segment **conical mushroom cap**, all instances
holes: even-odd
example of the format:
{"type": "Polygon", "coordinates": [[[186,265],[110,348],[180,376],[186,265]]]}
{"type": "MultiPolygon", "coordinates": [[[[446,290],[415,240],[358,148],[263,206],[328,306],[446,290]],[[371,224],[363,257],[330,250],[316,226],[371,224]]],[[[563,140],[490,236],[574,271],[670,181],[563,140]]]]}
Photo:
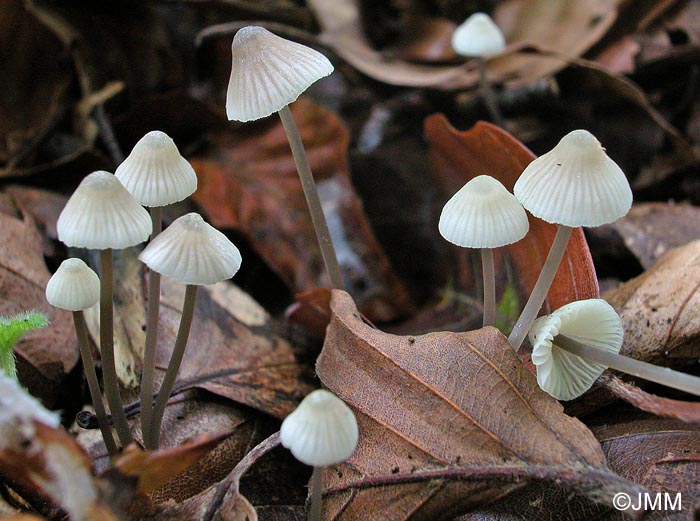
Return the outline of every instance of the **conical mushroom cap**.
{"type": "Polygon", "coordinates": [[[189,213],[177,219],[159,235],[153,239],[138,257],[151,269],[161,274],[185,283],[197,285],[211,284],[231,278],[241,266],[241,256],[239,250],[226,236],[204,221],[198,213],[189,213]]]}
{"type": "Polygon", "coordinates": [[[454,51],[459,55],[467,57],[484,57],[502,53],[506,46],[504,35],[500,29],[486,13],[475,13],[466,19],[453,33],[451,41],[454,51]]]}
{"type": "Polygon", "coordinates": [[[116,170],[115,175],[123,185],[141,205],[149,207],[157,207],[169,205],[184,199],[193,193],[197,187],[197,177],[195,171],[187,160],[181,156],[173,140],[166,134],[160,131],[150,131],[138,141],[129,155],[116,170]]]}
{"type": "Polygon", "coordinates": [[[49,303],[58,308],[73,311],[78,311],[87,309],[98,303],[100,296],[100,281],[96,273],[79,258],[70,258],[63,261],[48,283],[46,289],[46,298],[49,303]]]}
{"type": "Polygon", "coordinates": [[[359,436],[357,422],[352,410],[340,399],[326,390],[316,390],[305,397],[296,410],[286,417],[281,426],[280,437],[282,445],[290,450],[298,460],[309,466],[322,467],[345,461],[354,452],[359,436]]]}
{"type": "Polygon", "coordinates": [[[152,223],[148,212],[134,199],[113,174],[103,171],[96,171],[85,177],[68,201],[57,221],[58,238],[68,246],[95,249],[122,249],[146,241],[152,232],[152,223]]]}
{"type": "Polygon", "coordinates": [[[280,110],[297,99],[299,95],[320,78],[327,76],[333,71],[333,67],[327,58],[317,51],[306,46],[282,38],[257,25],[241,28],[235,35],[232,45],[232,69],[227,94],[226,108],[228,120],[247,121],[260,119],[280,110]]]}
{"type": "Polygon", "coordinates": [[[514,193],[526,209],[536,216],[548,222],[574,227],[583,226],[593,227],[612,222],[625,215],[630,209],[632,202],[632,193],[627,179],[617,164],[606,155],[605,150],[594,136],[586,130],[575,130],[566,135],[552,150],[531,162],[522,173],[514,187],[514,193]]]}
{"type": "Polygon", "coordinates": [[[495,248],[516,242],[525,236],[529,228],[526,212],[517,199],[497,180],[489,176],[481,175],[467,182],[444,206],[439,221],[439,231],[445,239],[459,246],[473,248],[495,248]]]}
{"type": "Polygon", "coordinates": [[[570,303],[558,309],[550,315],[537,318],[528,334],[533,347],[531,359],[537,370],[537,380],[541,388],[554,397],[560,400],[571,400],[581,395],[589,389],[606,368],[603,364],[593,363],[560,348],[554,342],[554,338],[560,334],[599,349],[615,353],[619,353],[623,340],[623,331],[621,319],[609,303],[600,299],[590,299],[570,303]]]}

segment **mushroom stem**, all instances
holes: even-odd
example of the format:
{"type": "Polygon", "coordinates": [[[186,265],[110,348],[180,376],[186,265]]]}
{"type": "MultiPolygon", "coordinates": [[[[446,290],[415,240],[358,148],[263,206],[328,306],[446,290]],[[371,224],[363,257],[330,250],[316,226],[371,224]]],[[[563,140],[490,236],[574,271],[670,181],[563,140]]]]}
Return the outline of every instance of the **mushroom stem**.
{"type": "Polygon", "coordinates": [[[493,326],[495,322],[495,278],[493,252],[492,248],[481,248],[481,254],[484,292],[483,301],[483,326],[493,326]]]}
{"type": "Polygon", "coordinates": [[[94,361],[89,347],[88,334],[83,311],[72,311],[83,367],[86,377],[91,398],[97,419],[104,441],[107,450],[110,457],[116,455],[118,451],[109,422],[102,398],[96,373],[94,361]]]}
{"type": "Polygon", "coordinates": [[[308,517],[309,521],[321,521],[322,499],[322,483],[323,485],[322,476],[322,467],[317,467],[315,466],[311,477],[310,490],[311,503],[308,517]]]}
{"type": "Polygon", "coordinates": [[[144,435],[144,441],[147,448],[156,450],[159,446],[160,428],[166,406],[175,383],[184,355],[194,314],[194,310],[198,285],[187,284],[182,313],[178,332],[170,361],[156,400],[150,429],[148,433],[144,435]]]}
{"type": "Polygon", "coordinates": [[[336,255],[310,167],[299,132],[288,105],[278,112],[288,139],[307,203],[325,266],[333,289],[344,289],[343,281],[336,255]]]}
{"type": "MultiPolygon", "coordinates": [[[[141,423],[142,435],[145,441],[151,426],[153,411],[153,395],[155,364],[157,344],[160,294],[160,274],[153,270],[149,270],[147,320],[145,345],[140,393],[141,405],[141,423]]],[[[162,207],[150,207],[150,213],[153,225],[153,232],[151,236],[151,240],[157,236],[162,229],[162,207]]]]}
{"type": "Polygon", "coordinates": [[[476,57],[476,60],[479,72],[479,87],[481,92],[481,96],[492,120],[497,126],[502,127],[504,126],[504,121],[497,102],[496,96],[488,81],[486,71],[486,60],[482,57],[476,57]]]}
{"type": "Polygon", "coordinates": [[[100,349],[102,362],[104,385],[104,390],[120,442],[124,447],[133,441],[123,408],[116,371],[113,332],[113,279],[112,248],[100,250],[100,268],[101,272],[100,295],[100,349]]]}
{"type": "Polygon", "coordinates": [[[664,367],[658,366],[638,360],[592,347],[571,337],[563,335],[557,335],[553,341],[556,346],[589,361],[599,363],[612,369],[694,395],[700,396],[700,378],[664,367]]]}
{"type": "Polygon", "coordinates": [[[564,254],[573,228],[559,224],[557,231],[549,252],[538,278],[526,304],[521,313],[508,339],[514,349],[518,351],[524,340],[545,300],[564,254]]]}

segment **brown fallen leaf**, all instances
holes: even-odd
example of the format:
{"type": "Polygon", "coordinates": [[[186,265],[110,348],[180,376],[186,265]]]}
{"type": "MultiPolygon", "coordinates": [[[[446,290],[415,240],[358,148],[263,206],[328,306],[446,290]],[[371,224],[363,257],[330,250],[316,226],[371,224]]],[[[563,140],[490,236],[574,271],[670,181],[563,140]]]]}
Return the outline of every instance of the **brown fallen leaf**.
{"type": "Polygon", "coordinates": [[[561,405],[539,389],[533,376],[524,368],[503,335],[492,327],[465,333],[434,333],[410,338],[386,334],[363,323],[351,298],[344,292],[334,291],[331,307],[333,316],[316,369],[323,383],[355,410],[361,434],[357,450],[346,463],[325,470],[324,519],[349,519],[390,517],[395,520],[448,519],[498,500],[532,482],[556,483],[559,488],[575,491],[600,504],[608,506],[613,494],[622,490],[637,492],[642,489],[607,470],[603,454],[593,435],[577,420],[563,414],[561,405]]]}
{"type": "MultiPolygon", "coordinates": [[[[427,118],[424,123],[425,135],[429,145],[429,152],[433,174],[443,187],[446,194],[453,194],[474,176],[485,174],[490,175],[502,182],[507,189],[511,190],[522,171],[535,157],[527,148],[502,129],[485,122],[479,122],[470,130],[463,132],[454,129],[443,115],[437,114],[427,118]]],[[[544,312],[548,312],[574,300],[598,297],[598,288],[595,270],[582,230],[578,228],[573,231],[566,252],[543,307],[544,312]]],[[[508,255],[514,270],[514,279],[518,282],[522,302],[526,301],[538,276],[556,232],[556,226],[545,222],[528,214],[530,230],[524,239],[503,249],[508,255]]]]}
{"type": "Polygon", "coordinates": [[[51,323],[48,327],[28,333],[15,346],[19,378],[32,394],[40,398],[50,407],[55,404],[69,374],[78,363],[78,349],[71,314],[50,306],[45,300],[45,287],[50,277],[43,255],[44,242],[31,216],[16,208],[19,218],[0,212],[0,229],[3,233],[3,241],[6,246],[0,252],[0,315],[12,315],[22,311],[37,310],[45,314],[51,323]]]}
{"type": "MultiPolygon", "coordinates": [[[[192,158],[192,163],[199,175],[199,185],[193,199],[203,207],[213,225],[222,228],[235,228],[245,233],[255,248],[282,279],[297,293],[321,286],[329,286],[292,156],[281,123],[276,119],[242,127],[235,131],[228,129],[215,135],[212,150],[192,158]]],[[[394,274],[364,215],[361,202],[350,183],[347,155],[349,135],[338,117],[330,111],[303,98],[290,106],[305,144],[346,285],[358,300],[364,312],[376,321],[388,321],[408,312],[411,308],[406,292],[394,274]]]]}

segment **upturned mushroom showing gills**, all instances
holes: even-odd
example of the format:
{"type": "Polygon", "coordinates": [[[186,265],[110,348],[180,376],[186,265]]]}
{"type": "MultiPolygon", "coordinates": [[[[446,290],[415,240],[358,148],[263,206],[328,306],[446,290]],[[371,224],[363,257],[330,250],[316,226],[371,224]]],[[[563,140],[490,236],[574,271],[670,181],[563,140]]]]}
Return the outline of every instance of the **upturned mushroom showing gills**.
{"type": "Polygon", "coordinates": [[[623,340],[623,331],[621,319],[610,304],[600,298],[571,302],[548,315],[538,318],[534,323],[529,333],[533,349],[531,359],[537,370],[537,381],[542,389],[559,400],[571,400],[580,396],[589,389],[606,368],[610,368],[673,388],[700,396],[700,378],[619,355],[623,340]]]}
{"type": "Polygon", "coordinates": [[[281,425],[280,438],[282,445],[290,450],[296,459],[313,468],[310,491],[311,505],[309,516],[309,521],[317,521],[321,520],[322,468],[345,461],[355,450],[359,436],[357,421],[353,412],[342,400],[326,390],[320,389],[312,392],[304,398],[296,410],[287,416],[281,425]]]}
{"type": "Polygon", "coordinates": [[[180,324],[171,358],[155,404],[149,433],[143,433],[145,446],[149,449],[158,449],[161,422],[170,395],[173,389],[185,351],[193,318],[197,289],[199,285],[212,284],[231,278],[239,270],[242,258],[238,249],[226,236],[205,222],[198,213],[189,213],[177,219],[151,242],[140,255],[139,259],[147,265],[149,269],[186,284],[185,296],[180,324]]]}
{"type": "Polygon", "coordinates": [[[58,269],[50,279],[46,288],[46,300],[55,307],[72,312],[83,366],[92,402],[98,422],[108,453],[112,456],[117,453],[117,447],[112,434],[107,415],[102,399],[94,362],[90,349],[86,324],[83,311],[98,303],[100,298],[100,282],[97,274],[81,260],[76,258],[69,258],[62,262],[58,269]]]}
{"type": "Polygon", "coordinates": [[[327,58],[313,49],[277,36],[262,27],[249,26],[241,29],[235,35],[232,45],[232,69],[227,91],[226,108],[228,119],[245,122],[260,119],[277,112],[281,120],[290,145],[326,269],[333,288],[343,289],[344,285],[339,266],[319,197],[300,135],[288,106],[313,83],[333,72],[333,67],[327,58]]]}
{"type": "MultiPolygon", "coordinates": [[[[191,165],[180,153],[175,143],[166,133],[156,130],[147,133],[137,142],[130,154],[117,168],[115,175],[140,204],[149,208],[153,226],[152,239],[159,234],[162,228],[162,208],[180,201],[191,195],[197,189],[197,176],[191,165]]],[[[160,274],[150,269],[148,281],[148,302],[145,344],[140,392],[142,433],[148,432],[151,425],[155,362],[157,339],[160,295],[160,274]]]]}
{"type": "Polygon", "coordinates": [[[535,286],[508,339],[517,352],[520,347],[545,299],[564,254],[573,228],[581,226],[594,227],[613,222],[626,214],[632,205],[632,192],[624,173],[614,161],[609,158],[598,140],[586,130],[575,130],[566,135],[552,150],[531,162],[525,169],[514,186],[514,195],[531,214],[547,222],[557,224],[557,232],[535,286]]]}
{"type": "Polygon", "coordinates": [[[438,225],[440,234],[448,241],[462,247],[480,249],[482,262],[484,298],[483,326],[493,325],[495,320],[495,281],[493,255],[493,249],[513,243],[523,238],[527,233],[529,225],[526,213],[522,205],[498,180],[486,175],[480,175],[471,180],[450,198],[443,208],[438,225]]]}
{"type": "Polygon", "coordinates": [[[68,246],[100,250],[100,348],[102,360],[105,393],[120,441],[126,447],[132,439],[119,392],[114,354],[113,329],[113,281],[112,250],[126,248],[146,241],[152,232],[152,223],[147,211],[139,205],[113,174],[103,171],[97,171],[86,176],[72,195],[61,213],[57,222],[58,238],[68,246]]]}

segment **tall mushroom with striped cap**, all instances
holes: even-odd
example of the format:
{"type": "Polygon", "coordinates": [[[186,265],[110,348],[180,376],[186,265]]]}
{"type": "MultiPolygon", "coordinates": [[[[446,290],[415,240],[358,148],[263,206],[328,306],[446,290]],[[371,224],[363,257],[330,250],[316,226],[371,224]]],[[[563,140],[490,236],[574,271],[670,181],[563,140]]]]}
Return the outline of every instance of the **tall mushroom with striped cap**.
{"type": "Polygon", "coordinates": [[[326,269],[333,288],[343,289],[344,284],[320,200],[301,138],[288,105],[295,101],[310,85],[333,72],[333,66],[325,56],[313,49],[277,36],[262,27],[248,26],[239,30],[234,37],[232,44],[232,69],[227,91],[226,108],[228,119],[245,122],[260,119],[277,112],[281,120],[290,145],[326,269]]]}
{"type": "Polygon", "coordinates": [[[112,250],[126,248],[146,241],[152,232],[152,223],[147,211],[134,199],[113,174],[103,171],[96,171],[85,177],[67,202],[57,221],[58,238],[66,245],[72,247],[96,249],[100,251],[100,348],[102,360],[105,393],[120,441],[126,447],[132,439],[119,392],[115,360],[113,334],[113,279],[112,250]]]}
{"type": "MultiPolygon", "coordinates": [[[[138,202],[144,206],[149,207],[153,226],[152,238],[158,235],[162,228],[162,208],[180,201],[191,195],[197,189],[197,176],[191,165],[180,153],[175,143],[166,133],[155,130],[144,135],[136,144],[129,155],[117,168],[115,175],[138,202]]],[[[152,418],[153,386],[157,340],[160,293],[160,274],[150,269],[149,273],[146,335],[140,391],[142,432],[148,432],[152,418]]]]}
{"type": "Polygon", "coordinates": [[[107,415],[102,399],[92,354],[90,350],[87,329],[83,311],[98,303],[100,298],[100,282],[96,273],[80,259],[70,258],[62,262],[58,269],[48,281],[45,294],[47,301],[55,307],[72,312],[75,327],[83,366],[89,390],[99,425],[108,453],[112,456],[117,453],[117,449],[108,420],[107,415]]]}
{"type": "Polygon", "coordinates": [[[544,221],[558,225],[556,235],[535,286],[508,339],[516,350],[520,348],[545,299],[564,254],[573,228],[581,226],[594,227],[615,221],[627,213],[632,205],[632,193],[628,181],[619,166],[608,156],[598,140],[587,130],[575,130],[564,136],[552,150],[531,162],[525,169],[514,186],[514,195],[530,213],[544,221]]]}
{"type": "Polygon", "coordinates": [[[150,449],[158,448],[160,427],[167,402],[174,386],[185,351],[194,312],[197,289],[200,285],[211,284],[231,278],[239,269],[242,261],[240,253],[234,244],[223,234],[204,221],[198,213],[189,213],[177,219],[150,243],[138,257],[152,270],[186,284],[185,296],[180,324],[171,358],[155,404],[149,433],[143,433],[145,446],[150,449]]]}
{"type": "Polygon", "coordinates": [[[480,249],[482,262],[484,294],[484,303],[483,326],[493,325],[495,320],[495,279],[492,249],[513,243],[523,238],[529,229],[529,224],[524,208],[518,201],[498,180],[486,175],[480,175],[471,180],[450,198],[443,208],[438,225],[441,235],[450,242],[462,247],[480,249]]]}

